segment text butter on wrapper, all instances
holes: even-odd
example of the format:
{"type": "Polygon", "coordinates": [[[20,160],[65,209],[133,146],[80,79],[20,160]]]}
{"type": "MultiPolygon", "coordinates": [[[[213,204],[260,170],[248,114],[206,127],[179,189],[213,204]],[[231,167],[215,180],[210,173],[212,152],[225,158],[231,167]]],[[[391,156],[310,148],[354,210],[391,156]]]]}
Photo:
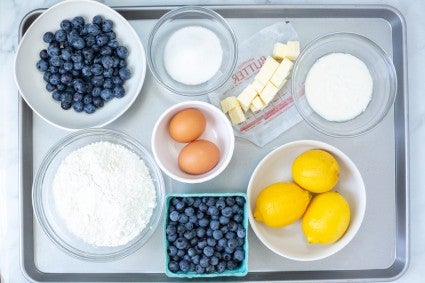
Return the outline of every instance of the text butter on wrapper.
{"type": "Polygon", "coordinates": [[[280,81],[276,78],[269,77],[269,73],[284,72],[293,65],[285,66],[293,63],[275,61],[272,57],[278,51],[274,50],[276,43],[298,42],[298,35],[289,22],[281,21],[261,30],[242,42],[236,68],[229,80],[220,88],[209,95],[210,102],[226,112],[234,125],[235,135],[248,140],[259,146],[265,145],[302,120],[302,118],[297,111],[293,102],[290,89],[290,75],[284,81],[280,81]]]}

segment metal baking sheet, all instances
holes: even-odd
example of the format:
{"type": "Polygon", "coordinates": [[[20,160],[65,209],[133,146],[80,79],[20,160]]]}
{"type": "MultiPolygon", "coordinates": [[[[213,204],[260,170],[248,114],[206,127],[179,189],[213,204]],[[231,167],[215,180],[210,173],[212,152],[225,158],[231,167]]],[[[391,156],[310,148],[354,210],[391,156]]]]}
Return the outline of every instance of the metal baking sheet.
{"type": "MultiPolygon", "coordinates": [[[[371,132],[356,138],[333,138],[320,134],[303,122],[295,126],[261,149],[243,139],[237,139],[234,156],[226,171],[211,181],[196,185],[189,185],[167,180],[168,190],[174,192],[209,192],[246,191],[250,175],[260,160],[273,149],[287,142],[302,139],[314,139],[330,143],[345,152],[359,167],[365,182],[367,193],[367,209],[363,223],[356,237],[341,251],[325,259],[311,262],[298,262],[283,258],[270,251],[258,240],[253,231],[249,230],[249,274],[244,278],[219,278],[218,281],[282,281],[315,280],[319,281],[340,280],[370,281],[375,280],[390,280],[402,275],[408,265],[408,137],[406,37],[405,23],[402,14],[388,6],[362,5],[342,6],[285,6],[279,5],[245,6],[209,6],[227,19],[237,35],[238,40],[242,41],[255,32],[282,19],[289,20],[297,31],[302,45],[321,35],[339,31],[359,33],[375,41],[392,57],[397,72],[398,84],[396,101],[386,118],[371,132]]],[[[48,124],[34,114],[20,97],[20,140],[21,264],[23,272],[29,280],[40,282],[157,282],[170,280],[164,275],[164,262],[161,224],[149,242],[137,252],[119,261],[107,263],[97,263],[83,262],[69,256],[54,246],[44,234],[34,217],[31,202],[31,189],[33,177],[44,155],[51,146],[68,133],[48,124]]],[[[166,108],[187,98],[172,94],[159,86],[148,71],[141,94],[131,108],[119,119],[107,127],[128,133],[150,149],[150,135],[155,121],[166,108]]],[[[135,29],[145,46],[151,29],[158,18],[174,7],[115,7],[135,29]]],[[[20,31],[21,36],[43,10],[34,10],[22,20],[20,31]]]]}

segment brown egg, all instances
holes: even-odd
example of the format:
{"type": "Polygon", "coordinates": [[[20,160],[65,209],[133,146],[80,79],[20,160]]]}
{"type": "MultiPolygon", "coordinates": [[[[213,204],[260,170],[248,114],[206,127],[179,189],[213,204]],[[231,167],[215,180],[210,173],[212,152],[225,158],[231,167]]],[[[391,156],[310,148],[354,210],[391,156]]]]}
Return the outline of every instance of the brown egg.
{"type": "Polygon", "coordinates": [[[220,156],[220,152],[218,147],[213,143],[209,141],[200,139],[192,142],[186,145],[180,152],[178,159],[178,164],[181,170],[189,174],[196,175],[202,174],[207,172],[214,168],[217,164],[219,160],[220,156]]]}
{"type": "Polygon", "coordinates": [[[206,120],[204,114],[200,111],[196,109],[192,108],[188,108],[181,111],[175,114],[170,121],[169,126],[169,134],[174,140],[178,142],[185,143],[193,141],[200,137],[204,131],[206,126],[206,120]]]}

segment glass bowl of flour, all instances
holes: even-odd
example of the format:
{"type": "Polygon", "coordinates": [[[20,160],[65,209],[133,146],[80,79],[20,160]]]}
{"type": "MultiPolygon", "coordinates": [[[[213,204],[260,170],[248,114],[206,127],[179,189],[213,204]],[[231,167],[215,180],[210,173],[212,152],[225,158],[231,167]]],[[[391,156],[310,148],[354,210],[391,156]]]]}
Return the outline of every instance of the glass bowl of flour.
{"type": "Polygon", "coordinates": [[[152,30],[148,39],[147,58],[149,67],[156,80],[163,86],[171,92],[187,96],[203,95],[213,91],[221,86],[229,79],[236,65],[238,48],[236,37],[232,29],[224,18],[211,9],[195,6],[187,6],[172,10],[161,17],[152,30]]]}
{"type": "Polygon", "coordinates": [[[36,217],[40,225],[49,238],[60,248],[71,255],[84,260],[102,262],[116,260],[129,255],[143,246],[150,238],[156,229],[162,214],[165,194],[165,187],[162,174],[150,154],[139,142],[123,133],[104,129],[88,129],[73,133],[64,138],[51,148],[41,163],[33,183],[33,206],[36,217]]]}
{"type": "Polygon", "coordinates": [[[297,109],[306,122],[319,131],[325,134],[336,137],[351,137],[360,135],[372,129],[384,119],[392,107],[395,99],[397,87],[397,80],[395,68],[390,58],[382,48],[372,41],[364,36],[352,33],[335,33],[323,36],[314,40],[303,49],[294,66],[292,76],[292,95],[297,109]]]}

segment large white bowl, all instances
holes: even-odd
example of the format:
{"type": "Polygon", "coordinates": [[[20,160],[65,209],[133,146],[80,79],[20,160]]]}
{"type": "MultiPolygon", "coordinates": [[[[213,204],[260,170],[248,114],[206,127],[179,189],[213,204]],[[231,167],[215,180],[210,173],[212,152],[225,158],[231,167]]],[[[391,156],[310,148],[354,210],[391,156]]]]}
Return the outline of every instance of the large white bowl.
{"type": "Polygon", "coordinates": [[[267,155],[258,165],[254,171],[249,182],[247,194],[249,203],[248,212],[249,221],[255,233],[265,246],[277,254],[290,259],[302,261],[309,261],[322,259],[331,255],[339,251],[349,243],[354,237],[361,225],[364,216],[366,205],[366,195],[364,183],[361,175],[355,164],[341,151],[333,146],[322,142],[310,140],[301,140],[286,144],[276,149],[267,155]],[[331,153],[339,163],[340,169],[339,181],[333,190],[338,191],[349,202],[351,213],[351,221],[348,229],[341,239],[332,244],[311,244],[307,243],[301,227],[301,220],[282,228],[271,228],[255,220],[253,216],[256,200],[260,192],[267,186],[275,182],[292,180],[291,167],[294,159],[300,154],[311,149],[322,149],[331,153]]]}
{"type": "Polygon", "coordinates": [[[154,127],[151,140],[153,154],[156,161],[163,172],[175,180],[186,183],[201,183],[212,179],[221,173],[228,165],[233,155],[235,139],[232,126],[223,112],[219,109],[209,103],[198,101],[188,101],[176,104],[165,111],[158,119],[154,127]],[[205,130],[199,139],[204,139],[214,143],[219,148],[220,154],[220,158],[218,164],[212,169],[204,174],[196,175],[187,174],[180,169],[178,165],[178,156],[181,150],[186,144],[177,142],[172,139],[169,134],[168,126],[171,119],[178,112],[188,108],[194,108],[200,110],[204,115],[206,119],[206,126],[205,130]]]}
{"type": "Polygon", "coordinates": [[[111,8],[96,1],[84,0],[73,0],[62,2],[51,7],[36,19],[26,32],[21,41],[17,50],[14,68],[15,79],[19,90],[23,98],[35,113],[51,124],[64,129],[73,130],[92,127],[102,127],[120,117],[133,103],[141,90],[144,81],[146,70],[146,58],[144,48],[136,32],[124,17],[111,8]],[[129,54],[127,61],[128,67],[132,73],[131,78],[124,83],[126,94],[123,98],[111,100],[93,114],[77,113],[73,109],[63,110],[58,102],[53,100],[50,93],[46,90],[42,72],[36,68],[36,64],[39,59],[39,52],[48,46],[42,39],[45,32],[58,30],[63,19],[71,19],[76,16],[81,16],[87,21],[91,21],[96,14],[113,21],[114,25],[113,29],[117,35],[118,42],[128,48],[129,54]]]}

